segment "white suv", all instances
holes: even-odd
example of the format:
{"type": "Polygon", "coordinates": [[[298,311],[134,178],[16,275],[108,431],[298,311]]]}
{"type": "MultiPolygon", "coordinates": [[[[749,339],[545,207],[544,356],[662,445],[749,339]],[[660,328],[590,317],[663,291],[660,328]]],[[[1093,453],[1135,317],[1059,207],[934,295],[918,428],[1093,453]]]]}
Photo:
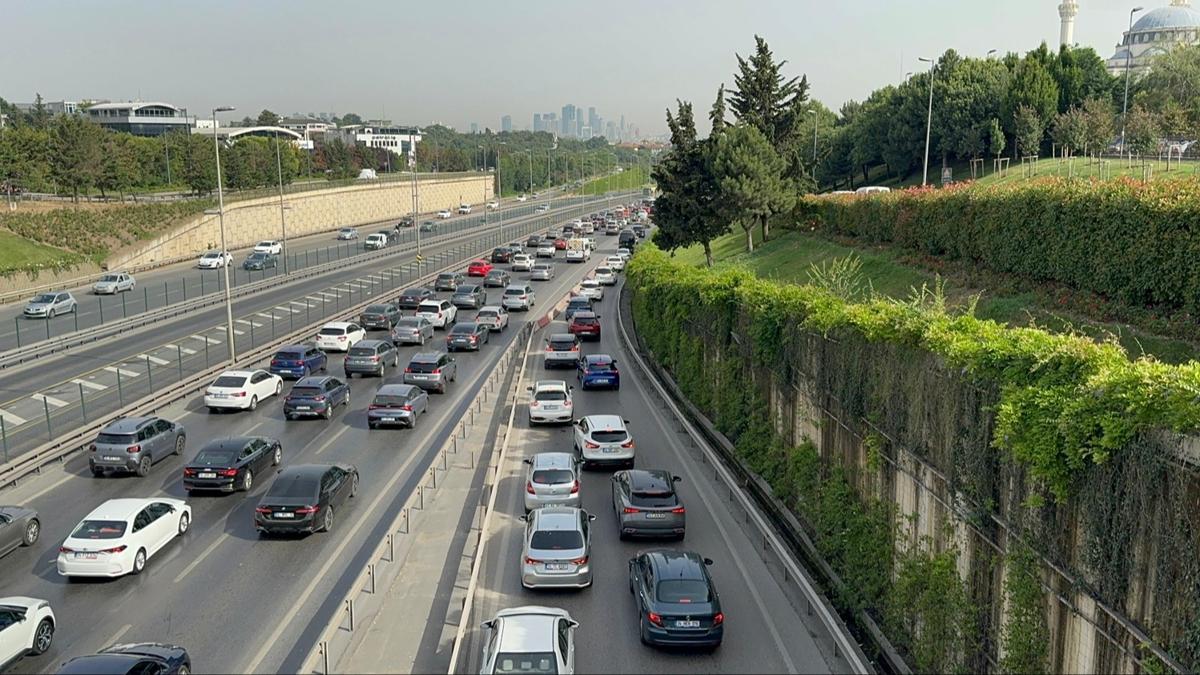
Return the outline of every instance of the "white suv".
{"type": "Polygon", "coordinates": [[[534,292],[530,286],[523,284],[514,284],[506,287],[502,299],[502,305],[511,310],[517,309],[527,311],[531,309],[535,303],[535,296],[534,292]]]}
{"type": "Polygon", "coordinates": [[[568,386],[566,382],[561,380],[545,380],[535,382],[534,386],[529,388],[532,393],[532,398],[529,405],[529,421],[531,425],[538,423],[569,423],[574,421],[574,414],[572,393],[573,387],[568,386]]]}
{"type": "Polygon", "coordinates": [[[4,670],[26,654],[41,655],[51,647],[56,626],[56,620],[48,601],[24,596],[0,597],[0,670],[4,670]]]}
{"type": "Polygon", "coordinates": [[[456,323],[458,308],[446,300],[427,300],[420,303],[415,315],[426,319],[437,329],[445,330],[456,323]]]}
{"type": "Polygon", "coordinates": [[[534,263],[533,258],[527,254],[517,254],[512,257],[511,264],[512,271],[523,271],[527,272],[531,270],[534,263]]]}
{"type": "Polygon", "coordinates": [[[539,606],[524,606],[499,611],[494,618],[482,624],[481,628],[485,633],[481,673],[504,673],[513,672],[573,674],[575,658],[574,631],[578,624],[565,609],[539,606]]]}
{"type": "Polygon", "coordinates": [[[471,205],[465,203],[461,203],[456,211],[460,214],[469,214],[473,211],[471,205]]]}
{"type": "Polygon", "coordinates": [[[253,252],[267,253],[273,255],[280,255],[282,252],[282,245],[280,242],[272,240],[265,240],[257,243],[253,249],[253,252]]]}
{"type": "Polygon", "coordinates": [[[575,425],[574,440],[574,450],[584,467],[607,464],[619,464],[632,469],[635,459],[635,443],[626,426],[627,422],[617,415],[590,415],[580,419],[575,425]]]}

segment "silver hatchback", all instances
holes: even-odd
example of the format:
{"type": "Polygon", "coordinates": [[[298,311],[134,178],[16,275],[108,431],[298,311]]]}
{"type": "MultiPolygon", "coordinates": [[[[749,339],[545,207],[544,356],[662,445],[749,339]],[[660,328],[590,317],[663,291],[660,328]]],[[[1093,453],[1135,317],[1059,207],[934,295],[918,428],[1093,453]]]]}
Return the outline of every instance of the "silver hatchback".
{"type": "Polygon", "coordinates": [[[611,479],[613,509],[618,522],[620,538],[635,537],[668,537],[683,540],[686,529],[686,510],[676,493],[675,484],[681,479],[664,470],[624,470],[614,473],[611,479]]]}
{"type": "Polygon", "coordinates": [[[593,578],[590,563],[590,524],[596,517],[581,509],[573,507],[549,506],[532,511],[522,518],[526,523],[522,554],[522,585],[526,588],[586,588],[591,586],[593,578]]]}
{"type": "Polygon", "coordinates": [[[186,431],[182,425],[157,417],[126,417],[114,421],[101,430],[89,449],[89,464],[91,472],[98,477],[110,471],[135,473],[140,476],[146,476],[154,463],[169,455],[182,454],[186,441],[186,431]]]}
{"type": "Polygon", "coordinates": [[[524,498],[524,508],[526,513],[545,506],[560,506],[581,507],[579,464],[571,453],[561,452],[543,452],[523,460],[529,466],[524,498]]]}

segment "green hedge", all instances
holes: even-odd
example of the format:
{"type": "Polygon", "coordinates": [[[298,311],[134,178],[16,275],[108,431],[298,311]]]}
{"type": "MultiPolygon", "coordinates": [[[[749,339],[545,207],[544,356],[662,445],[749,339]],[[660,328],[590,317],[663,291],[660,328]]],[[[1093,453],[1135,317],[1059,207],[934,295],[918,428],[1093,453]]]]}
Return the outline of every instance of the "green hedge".
{"type": "Polygon", "coordinates": [[[939,189],[911,189],[863,198],[852,196],[811,196],[804,199],[800,208],[812,221],[796,224],[876,243],[887,243],[920,253],[966,261],[997,272],[1011,273],[1036,281],[1053,281],[1134,304],[1162,306],[1200,312],[1200,181],[1156,181],[1144,184],[1127,179],[1105,181],[1048,178],[1000,185],[962,185],[939,189]]]}

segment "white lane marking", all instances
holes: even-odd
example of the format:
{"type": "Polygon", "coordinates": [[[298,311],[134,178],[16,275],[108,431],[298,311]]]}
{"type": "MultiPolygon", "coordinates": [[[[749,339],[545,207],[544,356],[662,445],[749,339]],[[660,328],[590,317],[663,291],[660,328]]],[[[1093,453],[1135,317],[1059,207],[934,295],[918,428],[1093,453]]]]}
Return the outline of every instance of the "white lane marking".
{"type": "Polygon", "coordinates": [[[219,547],[219,545],[231,537],[229,533],[223,533],[196,558],[173,580],[177,584],[182,580],[219,547]]]}
{"type": "Polygon", "coordinates": [[[40,402],[44,401],[45,403],[58,408],[67,407],[70,403],[57,398],[39,393],[31,395],[31,399],[36,400],[40,402]]]}
{"type": "Polygon", "coordinates": [[[110,366],[106,366],[102,370],[127,377],[136,377],[141,376],[139,372],[127,370],[126,369],[110,366]]]}
{"type": "Polygon", "coordinates": [[[80,379],[76,379],[70,382],[95,390],[100,391],[107,389],[107,385],[80,379]]]}
{"type": "Polygon", "coordinates": [[[0,409],[0,418],[2,418],[6,424],[21,425],[26,423],[25,419],[12,413],[2,409],[0,409]]]}
{"type": "Polygon", "coordinates": [[[157,365],[169,365],[171,362],[168,360],[148,355],[149,354],[138,354],[135,358],[145,361],[147,360],[157,365]]]}
{"type": "Polygon", "coordinates": [[[274,310],[294,314],[300,313],[299,311],[287,306],[277,307],[273,308],[274,310]]]}
{"type": "Polygon", "coordinates": [[[317,455],[321,454],[325,450],[344,433],[350,429],[350,427],[343,427],[342,430],[333,436],[319,447],[314,454],[317,455]]]}
{"type": "Polygon", "coordinates": [[[122,637],[132,628],[132,624],[126,624],[121,628],[103,644],[107,646],[116,644],[118,640],[122,637]]]}
{"type": "Polygon", "coordinates": [[[306,309],[310,305],[306,302],[293,301],[289,301],[291,305],[296,306],[305,307],[306,309]]]}
{"type": "Polygon", "coordinates": [[[204,342],[215,344],[222,344],[221,340],[205,336],[199,335],[191,335],[190,338],[204,342]]]}
{"type": "Polygon", "coordinates": [[[330,293],[317,291],[316,295],[320,295],[323,300],[327,298],[334,298],[338,296],[330,293]]]}
{"type": "Polygon", "coordinates": [[[177,347],[178,351],[182,352],[184,354],[189,355],[193,355],[197,353],[197,351],[193,349],[186,347],[177,347]]]}
{"type": "Polygon", "coordinates": [[[254,315],[262,318],[271,319],[275,317],[271,314],[264,313],[259,312],[254,315]]]}
{"type": "Polygon", "coordinates": [[[76,476],[68,474],[53,483],[39,491],[25,498],[24,502],[28,504],[33,502],[40,497],[56,489],[76,476]]]}
{"type": "Polygon", "coordinates": [[[245,335],[245,333],[246,332],[235,329],[234,328],[233,333],[236,335],[245,335]]]}
{"type": "Polygon", "coordinates": [[[235,322],[244,325],[251,325],[256,328],[263,327],[264,324],[258,323],[243,319],[239,319],[235,322]]]}

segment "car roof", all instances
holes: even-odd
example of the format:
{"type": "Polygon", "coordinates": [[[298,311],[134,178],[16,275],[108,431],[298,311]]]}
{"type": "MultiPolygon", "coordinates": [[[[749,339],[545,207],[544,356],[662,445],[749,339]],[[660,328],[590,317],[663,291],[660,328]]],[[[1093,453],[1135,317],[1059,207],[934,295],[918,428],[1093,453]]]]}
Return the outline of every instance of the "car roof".
{"type": "Polygon", "coordinates": [[[309,376],[301,379],[295,383],[294,387],[301,387],[318,386],[322,385],[334,377],[327,375],[320,375],[316,376],[309,376]]]}
{"type": "Polygon", "coordinates": [[[241,369],[224,370],[218,377],[229,376],[233,376],[248,377],[258,371],[257,370],[241,369]]]}
{"type": "Polygon", "coordinates": [[[245,447],[251,441],[259,437],[242,435],[244,436],[233,436],[211,440],[202,446],[201,451],[218,450],[239,450],[245,447]]]}
{"type": "Polygon", "coordinates": [[[286,467],[280,471],[274,482],[276,483],[286,478],[303,478],[308,479],[319,478],[334,465],[324,464],[300,464],[286,467]]]}
{"type": "Polygon", "coordinates": [[[538,652],[557,652],[554,643],[556,634],[555,621],[559,619],[570,619],[570,615],[563,609],[535,606],[527,606],[503,610],[497,613],[496,618],[501,620],[501,629],[497,651],[521,653],[538,652]]]}
{"type": "Polygon", "coordinates": [[[153,657],[134,654],[112,653],[101,653],[74,657],[62,665],[58,672],[70,674],[79,673],[99,674],[112,673],[128,673],[136,663],[143,659],[153,659],[153,657]]]}
{"type": "Polygon", "coordinates": [[[594,300],[589,296],[575,296],[570,299],[568,304],[586,304],[590,307],[594,300]]]}
{"type": "Polygon", "coordinates": [[[340,328],[344,329],[352,325],[350,322],[340,321],[335,321],[324,324],[323,328],[340,328]]]}
{"type": "Polygon", "coordinates": [[[414,385],[400,384],[385,384],[376,391],[377,396],[383,395],[392,396],[406,395],[419,388],[414,385]]]}
{"type": "Polygon", "coordinates": [[[659,580],[667,578],[680,579],[706,580],[704,572],[704,560],[696,552],[664,549],[643,552],[655,570],[656,576],[659,580]]]}
{"type": "Polygon", "coordinates": [[[503,308],[501,306],[493,305],[487,305],[479,309],[476,315],[486,312],[494,312],[498,313],[503,311],[503,308]]]}
{"type": "Polygon", "coordinates": [[[576,341],[578,338],[574,334],[566,333],[559,333],[557,334],[551,334],[548,339],[552,342],[557,342],[576,341]]]}
{"type": "Polygon", "coordinates": [[[563,380],[541,380],[534,383],[534,391],[553,391],[557,390],[566,391],[568,384],[563,380]]]}
{"type": "Polygon", "coordinates": [[[610,363],[614,360],[609,354],[590,354],[585,357],[585,359],[588,364],[597,363],[610,363]]]}
{"type": "Polygon", "coordinates": [[[364,339],[351,346],[353,348],[363,347],[374,348],[384,344],[391,344],[391,342],[387,340],[377,339],[364,339]]]}
{"type": "Polygon", "coordinates": [[[296,351],[306,351],[312,348],[311,346],[300,344],[296,344],[292,345],[286,345],[279,347],[276,351],[276,353],[296,351]]]}
{"type": "Polygon", "coordinates": [[[533,525],[536,530],[567,531],[578,531],[581,527],[580,516],[581,510],[575,507],[557,506],[545,506],[530,512],[534,521],[533,525]]]}
{"type": "Polygon", "coordinates": [[[589,415],[584,418],[594,427],[603,427],[607,429],[625,429],[625,425],[623,420],[619,415],[603,414],[597,415],[589,415]]]}
{"type": "Polygon", "coordinates": [[[425,362],[435,362],[446,352],[440,351],[432,351],[430,352],[421,352],[413,355],[410,361],[425,362]]]}
{"type": "Polygon", "coordinates": [[[575,458],[573,454],[565,452],[541,452],[532,456],[530,465],[534,469],[549,469],[553,468],[566,469],[572,469],[575,465],[575,458]]]}
{"type": "Polygon", "coordinates": [[[626,471],[632,489],[638,491],[663,492],[674,492],[671,474],[665,470],[643,470],[635,469],[626,471]]]}
{"type": "Polygon", "coordinates": [[[133,433],[149,422],[153,421],[158,418],[145,416],[132,416],[118,419],[105,426],[100,433],[115,433],[119,434],[126,433],[133,433]]]}
{"type": "Polygon", "coordinates": [[[482,287],[476,284],[462,284],[457,286],[454,293],[469,293],[477,291],[482,287]]]}
{"type": "Polygon", "coordinates": [[[458,322],[451,329],[452,334],[453,333],[472,332],[478,330],[478,326],[476,322],[458,322]]]}
{"type": "Polygon", "coordinates": [[[180,502],[178,499],[164,497],[162,498],[120,498],[108,500],[95,508],[84,519],[86,520],[115,519],[127,520],[135,515],[149,503],[153,501],[180,502]]]}

